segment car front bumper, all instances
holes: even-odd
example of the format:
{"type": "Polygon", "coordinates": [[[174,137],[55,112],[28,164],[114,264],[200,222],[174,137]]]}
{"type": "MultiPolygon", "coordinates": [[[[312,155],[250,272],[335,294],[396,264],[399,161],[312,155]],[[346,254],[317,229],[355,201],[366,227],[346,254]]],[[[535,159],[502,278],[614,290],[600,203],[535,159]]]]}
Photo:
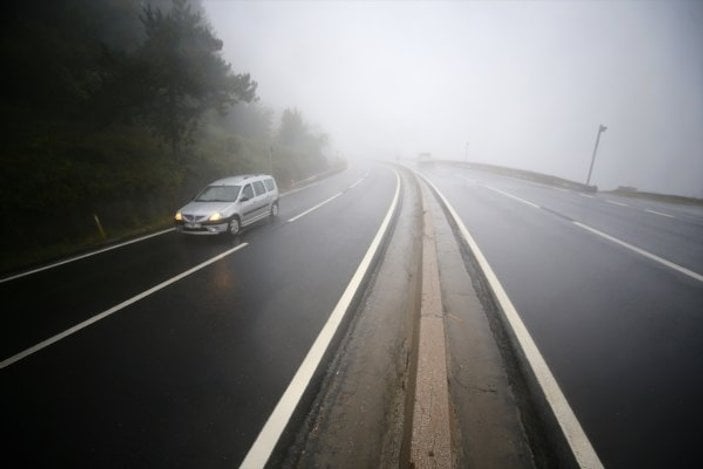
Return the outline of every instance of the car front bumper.
{"type": "Polygon", "coordinates": [[[182,233],[192,235],[218,235],[227,232],[228,228],[228,223],[222,223],[215,224],[211,223],[185,223],[181,222],[176,224],[176,230],[182,233]]]}

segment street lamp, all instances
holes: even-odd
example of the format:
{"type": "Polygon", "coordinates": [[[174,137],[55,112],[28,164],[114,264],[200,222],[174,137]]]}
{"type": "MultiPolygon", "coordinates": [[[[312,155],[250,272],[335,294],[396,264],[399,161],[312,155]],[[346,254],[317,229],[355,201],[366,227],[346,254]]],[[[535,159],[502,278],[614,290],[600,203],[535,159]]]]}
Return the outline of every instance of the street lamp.
{"type": "Polygon", "coordinates": [[[592,160],[590,166],[588,175],[586,183],[587,186],[590,185],[591,176],[595,160],[601,134],[607,130],[607,127],[601,124],[599,126],[596,140],[592,156],[592,160]]]}

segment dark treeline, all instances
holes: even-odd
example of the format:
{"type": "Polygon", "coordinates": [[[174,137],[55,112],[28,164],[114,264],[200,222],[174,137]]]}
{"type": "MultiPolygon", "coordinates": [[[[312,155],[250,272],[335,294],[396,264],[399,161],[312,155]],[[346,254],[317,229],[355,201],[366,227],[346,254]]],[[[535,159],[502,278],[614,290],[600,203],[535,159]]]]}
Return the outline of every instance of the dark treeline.
{"type": "Polygon", "coordinates": [[[39,253],[48,246],[82,244],[95,239],[98,234],[96,214],[110,237],[162,223],[195,191],[212,179],[243,172],[273,172],[282,186],[328,168],[329,163],[322,153],[328,141],[324,134],[311,130],[297,109],[284,111],[279,122],[274,122],[274,112],[257,103],[257,83],[246,73],[236,71],[219,56],[223,45],[212,30],[198,1],[177,0],[59,0],[32,2],[16,0],[4,2],[0,40],[4,71],[0,76],[0,110],[2,114],[1,185],[0,215],[5,221],[2,238],[3,264],[0,269],[11,267],[27,252],[39,253]]]}

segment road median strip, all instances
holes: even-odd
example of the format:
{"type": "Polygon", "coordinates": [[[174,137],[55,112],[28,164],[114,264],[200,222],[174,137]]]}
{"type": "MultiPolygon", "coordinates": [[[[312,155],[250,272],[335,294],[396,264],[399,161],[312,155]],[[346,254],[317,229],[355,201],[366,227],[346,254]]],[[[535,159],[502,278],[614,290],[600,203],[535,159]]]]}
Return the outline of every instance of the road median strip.
{"type": "Polygon", "coordinates": [[[411,465],[418,468],[429,467],[452,468],[454,459],[451,442],[449,399],[447,369],[446,341],[434,227],[427,201],[427,189],[422,186],[423,228],[422,255],[422,288],[420,314],[418,348],[410,452],[411,465]]]}

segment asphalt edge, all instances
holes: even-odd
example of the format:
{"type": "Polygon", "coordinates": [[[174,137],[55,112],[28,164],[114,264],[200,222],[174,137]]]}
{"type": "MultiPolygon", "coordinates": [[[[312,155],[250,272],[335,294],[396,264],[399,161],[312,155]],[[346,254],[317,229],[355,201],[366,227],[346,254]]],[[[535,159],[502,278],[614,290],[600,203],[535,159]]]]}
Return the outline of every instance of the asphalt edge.
{"type": "MultiPolygon", "coordinates": [[[[403,187],[402,178],[394,167],[392,172],[396,177],[397,188],[391,204],[392,208],[381,223],[386,223],[386,217],[390,216],[376,249],[373,253],[361,280],[353,293],[350,301],[342,313],[341,318],[319,362],[315,364],[315,368],[300,397],[289,416],[287,422],[277,438],[276,442],[266,456],[256,448],[259,436],[250,449],[239,467],[244,468],[279,467],[283,465],[287,458],[289,449],[293,446],[300,427],[304,425],[306,416],[322,386],[327,366],[331,363],[348,328],[353,319],[353,312],[357,309],[365,294],[368,285],[378,268],[394,229],[402,203],[403,187]]],[[[357,269],[363,264],[368,252],[368,250],[357,269]]],[[[261,432],[267,427],[270,416],[261,432]]],[[[348,293],[345,291],[339,301],[348,293]]],[[[304,363],[299,367],[304,368],[304,363]]]]}
{"type": "MultiPolygon", "coordinates": [[[[490,303],[487,313],[491,310],[497,312],[501,330],[493,333],[506,334],[513,358],[506,361],[517,361],[517,370],[525,381],[531,402],[525,402],[529,406],[532,402],[536,407],[537,416],[530,416],[530,408],[520,410],[527,413],[526,429],[534,430],[527,433],[536,458],[545,466],[589,468],[603,468],[602,463],[595,452],[549,369],[490,266],[461,220],[447,200],[430,180],[418,171],[412,171],[429,186],[443,209],[466,258],[470,273],[474,273],[480,290],[485,293],[490,303]],[[547,454],[540,439],[540,427],[547,431],[547,454]],[[527,343],[516,330],[515,320],[528,338],[527,343]],[[545,373],[552,381],[545,386],[545,373]],[[553,448],[554,454],[549,454],[549,448],[553,448]],[[535,362],[535,351],[538,357],[535,362]]],[[[488,313],[492,328],[495,322],[488,313]]]]}

